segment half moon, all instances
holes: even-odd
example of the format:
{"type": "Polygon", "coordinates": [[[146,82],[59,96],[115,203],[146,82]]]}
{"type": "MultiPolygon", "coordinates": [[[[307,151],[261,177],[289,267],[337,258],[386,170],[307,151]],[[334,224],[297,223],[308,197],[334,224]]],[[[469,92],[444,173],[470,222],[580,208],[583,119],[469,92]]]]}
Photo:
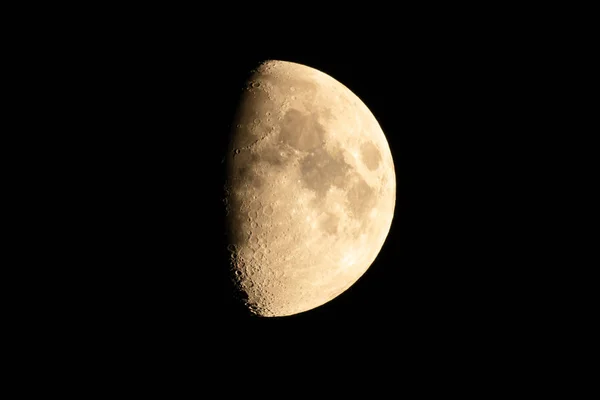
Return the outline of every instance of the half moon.
{"type": "Polygon", "coordinates": [[[391,153],[383,131],[366,105],[345,86],[330,76],[313,68],[296,63],[270,60],[261,64],[251,76],[242,94],[234,122],[227,159],[228,238],[230,245],[232,274],[250,312],[260,316],[287,316],[310,310],[326,303],[341,294],[361,277],[377,257],[389,232],[395,208],[395,171],[391,153]]]}

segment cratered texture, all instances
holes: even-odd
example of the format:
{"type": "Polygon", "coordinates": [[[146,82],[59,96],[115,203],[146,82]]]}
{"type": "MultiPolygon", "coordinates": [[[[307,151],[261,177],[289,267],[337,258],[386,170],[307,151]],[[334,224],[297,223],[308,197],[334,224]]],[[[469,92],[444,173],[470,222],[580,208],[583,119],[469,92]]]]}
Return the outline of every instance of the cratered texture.
{"type": "Polygon", "coordinates": [[[392,157],[386,138],[374,116],[360,99],[342,84],[325,73],[304,65],[281,61],[268,61],[261,64],[251,76],[242,94],[234,122],[227,158],[228,236],[232,270],[237,287],[244,295],[245,303],[252,312],[260,316],[286,316],[310,310],[329,301],[342,293],[359,279],[373,262],[381,249],[391,226],[395,204],[395,175],[392,157]]]}

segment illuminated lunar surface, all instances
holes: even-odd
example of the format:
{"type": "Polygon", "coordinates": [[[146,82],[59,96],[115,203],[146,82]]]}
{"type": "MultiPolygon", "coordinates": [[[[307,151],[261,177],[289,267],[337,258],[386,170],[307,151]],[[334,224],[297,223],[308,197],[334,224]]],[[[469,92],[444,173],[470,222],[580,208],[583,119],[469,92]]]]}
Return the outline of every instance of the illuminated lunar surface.
{"type": "Polygon", "coordinates": [[[232,270],[236,286],[242,294],[249,310],[259,316],[287,316],[310,310],[326,303],[342,293],[357,281],[374,261],[381,249],[391,226],[395,204],[395,174],[391,152],[381,127],[364,103],[344,85],[328,75],[310,67],[295,63],[280,61],[266,61],[254,71],[242,94],[233,126],[227,157],[227,180],[228,236],[232,270]]]}

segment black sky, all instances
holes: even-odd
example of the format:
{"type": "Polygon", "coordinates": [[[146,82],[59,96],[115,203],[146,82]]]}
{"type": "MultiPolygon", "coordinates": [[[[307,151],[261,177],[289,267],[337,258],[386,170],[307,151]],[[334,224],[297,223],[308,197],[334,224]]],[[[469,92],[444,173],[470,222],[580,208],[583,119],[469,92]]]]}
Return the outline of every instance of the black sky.
{"type": "MultiPolygon", "coordinates": [[[[370,372],[391,383],[394,393],[405,393],[405,383],[419,374],[418,391],[434,387],[447,393],[451,388],[429,373],[430,368],[468,387],[481,380],[473,372],[456,368],[462,361],[481,375],[498,376],[488,391],[506,386],[504,381],[529,378],[534,368],[528,359],[551,360],[556,343],[572,343],[549,333],[572,328],[555,317],[557,310],[573,312],[564,300],[569,283],[559,282],[577,262],[555,259],[561,248],[555,237],[562,196],[580,199],[569,191],[573,174],[565,168],[569,151],[559,145],[575,130],[562,105],[573,97],[563,96],[558,89],[579,86],[589,92],[589,82],[575,81],[584,63],[576,63],[576,54],[593,55],[558,15],[543,15],[551,6],[196,3],[193,11],[156,4],[68,9],[51,7],[58,15],[33,7],[8,32],[8,42],[20,50],[5,62],[20,66],[24,76],[6,75],[21,96],[8,99],[24,112],[16,134],[34,155],[8,164],[8,175],[21,168],[32,169],[32,180],[18,178],[24,187],[34,188],[23,211],[6,210],[22,221],[22,229],[40,241],[27,243],[17,267],[25,276],[22,292],[16,281],[5,280],[8,288],[18,287],[7,308],[16,310],[23,322],[34,321],[32,329],[14,323],[30,336],[18,352],[28,349],[65,377],[60,361],[101,381],[88,387],[95,391],[109,381],[127,381],[135,374],[144,376],[136,388],[151,388],[163,380],[164,370],[197,384],[193,390],[205,392],[213,374],[220,394],[237,388],[246,395],[253,388],[280,394],[300,387],[314,388],[315,377],[353,390],[370,372]],[[275,59],[301,63],[327,73],[353,91],[373,113],[385,134],[396,165],[396,209],[389,236],[371,268],[347,291],[321,307],[287,318],[255,318],[236,299],[228,275],[222,188],[225,182],[224,159],[231,123],[247,73],[261,61],[275,59]],[[346,363],[359,379],[344,375],[335,380],[338,362],[346,363]],[[307,349],[308,368],[298,374],[287,367],[304,367],[301,354],[307,349]],[[498,375],[484,367],[505,359],[498,375]],[[36,345],[52,349],[56,355],[36,354],[36,345]],[[31,313],[18,310],[21,301],[32,304],[31,313]],[[40,255],[40,262],[29,262],[26,256],[40,255]],[[87,364],[96,364],[101,373],[89,371],[87,364]],[[288,391],[272,391],[280,381],[288,391]],[[284,374],[272,380],[272,369],[284,374]],[[360,356],[374,354],[374,363],[360,356]],[[335,14],[328,16],[325,9],[330,6],[335,14]]],[[[566,207],[565,221],[577,207],[566,207]]],[[[23,353],[22,362],[38,366],[23,353]]]]}
{"type": "Polygon", "coordinates": [[[356,284],[330,303],[304,314],[264,322],[344,321],[360,325],[370,320],[432,327],[487,324],[513,310],[528,277],[522,275],[522,261],[514,257],[514,249],[524,245],[512,224],[518,195],[514,189],[523,181],[511,181],[522,128],[517,123],[528,94],[521,86],[519,99],[514,98],[515,84],[528,76],[521,48],[508,52],[497,36],[454,35],[423,35],[360,46],[304,46],[300,49],[279,45],[218,44],[210,40],[178,40],[175,34],[167,40],[122,41],[95,64],[93,88],[104,102],[97,124],[100,148],[107,150],[99,173],[111,175],[110,190],[97,217],[114,224],[105,276],[119,276],[110,285],[122,322],[167,326],[180,331],[196,332],[200,327],[265,321],[247,316],[233,298],[226,274],[227,255],[224,247],[222,189],[224,181],[223,160],[229,127],[246,74],[262,60],[276,59],[301,63],[322,70],[347,86],[369,107],[384,131],[394,158],[397,181],[397,202],[391,231],[376,261],[356,284]]]}

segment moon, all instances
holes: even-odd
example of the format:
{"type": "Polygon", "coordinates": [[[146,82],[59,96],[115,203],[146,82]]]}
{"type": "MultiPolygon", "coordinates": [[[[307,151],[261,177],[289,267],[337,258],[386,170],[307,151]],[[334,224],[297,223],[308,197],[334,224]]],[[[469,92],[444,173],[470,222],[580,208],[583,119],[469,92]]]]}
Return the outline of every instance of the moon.
{"type": "Polygon", "coordinates": [[[262,63],[252,72],[242,93],[234,120],[226,158],[227,172],[226,195],[228,249],[233,279],[249,311],[260,317],[289,316],[316,308],[334,299],[355,283],[375,260],[389,233],[394,213],[396,189],[394,164],[386,137],[374,116],[363,102],[348,88],[327,74],[308,66],[291,62],[270,60],[262,63]]]}

